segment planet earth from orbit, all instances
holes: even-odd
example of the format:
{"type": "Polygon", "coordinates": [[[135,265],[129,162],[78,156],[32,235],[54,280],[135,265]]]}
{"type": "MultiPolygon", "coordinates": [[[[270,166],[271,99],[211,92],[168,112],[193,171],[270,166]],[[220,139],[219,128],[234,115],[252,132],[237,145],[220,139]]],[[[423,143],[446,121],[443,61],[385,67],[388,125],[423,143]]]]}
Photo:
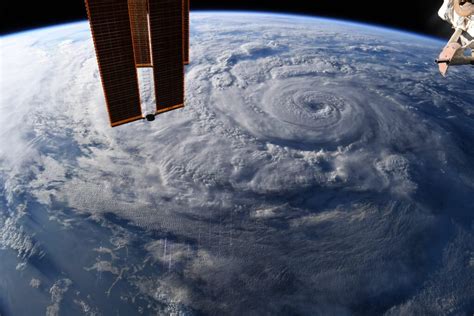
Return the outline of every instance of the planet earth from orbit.
{"type": "Polygon", "coordinates": [[[474,306],[474,72],[471,67],[452,68],[447,79],[440,76],[434,61],[445,42],[417,35],[362,24],[300,16],[237,12],[203,12],[191,14],[191,61],[186,73],[186,108],[158,116],[155,122],[142,121],[111,129],[109,124],[89,26],[85,21],[1,37],[0,171],[0,315],[472,315],[474,306]]]}

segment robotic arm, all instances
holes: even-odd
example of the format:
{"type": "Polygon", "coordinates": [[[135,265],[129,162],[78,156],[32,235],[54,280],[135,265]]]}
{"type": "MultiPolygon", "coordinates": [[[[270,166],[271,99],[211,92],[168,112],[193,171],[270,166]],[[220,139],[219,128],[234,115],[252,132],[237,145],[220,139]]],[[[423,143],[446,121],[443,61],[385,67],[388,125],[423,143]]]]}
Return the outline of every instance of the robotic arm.
{"type": "Polygon", "coordinates": [[[438,13],[441,18],[451,24],[455,30],[454,33],[436,61],[438,64],[441,75],[446,76],[449,66],[460,65],[474,65],[474,0],[444,0],[444,2],[438,13]]]}

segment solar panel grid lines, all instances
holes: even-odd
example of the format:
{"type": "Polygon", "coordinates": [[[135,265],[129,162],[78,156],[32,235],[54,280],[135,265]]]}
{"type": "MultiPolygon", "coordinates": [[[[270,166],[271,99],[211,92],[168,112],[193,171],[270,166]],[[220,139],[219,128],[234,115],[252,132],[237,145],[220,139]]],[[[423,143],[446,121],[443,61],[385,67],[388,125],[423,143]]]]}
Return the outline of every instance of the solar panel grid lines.
{"type": "Polygon", "coordinates": [[[138,75],[138,68],[151,68],[153,75],[153,85],[155,90],[156,106],[155,115],[183,107],[185,98],[184,65],[189,64],[189,0],[85,0],[88,15],[99,67],[104,94],[111,125],[116,126],[138,120],[143,119],[141,97],[148,99],[140,90],[140,79],[138,75]]]}
{"type": "Polygon", "coordinates": [[[143,118],[142,117],[138,84],[138,79],[135,66],[135,58],[133,48],[128,6],[127,0],[86,0],[86,7],[90,23],[94,43],[108,112],[111,125],[116,126],[136,120],[143,118]]]}
{"type": "Polygon", "coordinates": [[[137,66],[144,67],[152,67],[151,59],[151,55],[149,35],[148,20],[148,0],[128,0],[130,20],[131,26],[133,43],[135,55],[135,62],[137,66]]]}
{"type": "Polygon", "coordinates": [[[190,9],[190,0],[182,0],[183,2],[183,61],[185,65],[189,65],[189,45],[190,29],[189,31],[190,25],[189,26],[190,21],[189,19],[190,9]]]}
{"type": "Polygon", "coordinates": [[[183,47],[183,0],[156,0],[149,2],[150,26],[150,33],[154,74],[157,114],[173,109],[184,104],[184,70],[183,47]]]}
{"type": "Polygon", "coordinates": [[[161,109],[157,110],[155,114],[161,114],[171,111],[176,110],[182,108],[184,108],[184,104],[177,104],[177,105],[166,108],[161,109]]]}

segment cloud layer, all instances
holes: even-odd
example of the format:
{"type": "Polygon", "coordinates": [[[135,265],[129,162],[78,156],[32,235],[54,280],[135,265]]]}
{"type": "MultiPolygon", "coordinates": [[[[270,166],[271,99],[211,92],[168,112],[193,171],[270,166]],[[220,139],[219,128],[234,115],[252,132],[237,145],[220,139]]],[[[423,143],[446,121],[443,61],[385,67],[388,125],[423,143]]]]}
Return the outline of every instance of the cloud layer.
{"type": "MultiPolygon", "coordinates": [[[[474,204],[474,92],[469,88],[474,76],[465,70],[454,69],[449,80],[440,79],[431,61],[442,43],[412,35],[352,24],[291,16],[203,13],[192,14],[191,63],[187,70],[187,108],[162,115],[152,124],[139,122],[115,129],[109,129],[92,43],[85,22],[1,38],[0,169],[0,248],[18,255],[28,288],[51,298],[47,312],[76,311],[87,314],[114,312],[111,301],[119,308],[128,305],[131,312],[231,314],[426,314],[451,314],[473,311],[474,240],[472,223],[474,204]],[[71,245],[83,253],[74,263],[64,257],[71,245]],[[42,268],[45,261],[58,269],[48,273],[42,268]],[[46,236],[62,237],[57,242],[46,236]],[[36,286],[28,286],[34,277],[36,286]],[[42,223],[40,229],[31,222],[42,223]]],[[[15,312],[19,307],[12,300],[0,301],[0,311],[15,312]]],[[[0,285],[0,291],[14,297],[17,290],[0,285]]]]}

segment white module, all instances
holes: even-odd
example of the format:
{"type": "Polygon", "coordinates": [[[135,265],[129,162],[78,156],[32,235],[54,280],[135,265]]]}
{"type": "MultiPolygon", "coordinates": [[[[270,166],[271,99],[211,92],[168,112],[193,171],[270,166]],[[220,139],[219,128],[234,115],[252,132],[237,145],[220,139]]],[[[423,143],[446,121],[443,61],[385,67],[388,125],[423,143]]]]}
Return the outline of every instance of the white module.
{"type": "Polygon", "coordinates": [[[445,76],[449,67],[455,65],[474,65],[474,3],[470,0],[445,0],[438,13],[441,18],[451,24],[455,30],[453,35],[441,53],[437,61],[441,74],[445,76]]]}

